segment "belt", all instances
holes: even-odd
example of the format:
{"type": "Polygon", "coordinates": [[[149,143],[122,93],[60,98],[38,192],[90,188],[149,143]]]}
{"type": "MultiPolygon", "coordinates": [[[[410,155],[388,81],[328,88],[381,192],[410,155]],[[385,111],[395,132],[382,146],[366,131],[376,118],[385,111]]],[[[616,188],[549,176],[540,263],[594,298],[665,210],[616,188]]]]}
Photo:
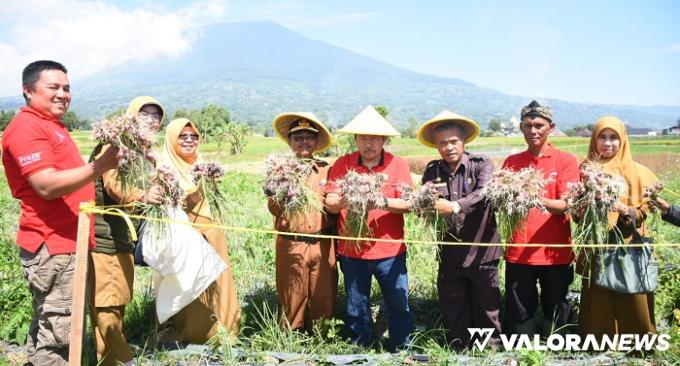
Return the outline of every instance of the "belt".
{"type": "MultiPolygon", "coordinates": [[[[281,234],[281,238],[282,237],[287,240],[291,241],[304,242],[308,244],[316,244],[322,239],[320,238],[312,237],[301,234],[299,235],[293,235],[281,234]]],[[[320,231],[321,232],[312,233],[312,235],[320,235],[324,233],[320,231]]]]}

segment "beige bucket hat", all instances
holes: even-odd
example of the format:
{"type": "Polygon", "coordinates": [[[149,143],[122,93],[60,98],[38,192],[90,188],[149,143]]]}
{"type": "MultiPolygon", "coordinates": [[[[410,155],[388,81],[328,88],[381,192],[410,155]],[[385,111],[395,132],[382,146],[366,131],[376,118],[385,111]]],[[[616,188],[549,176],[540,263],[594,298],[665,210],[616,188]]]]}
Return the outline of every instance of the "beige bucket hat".
{"type": "Polygon", "coordinates": [[[369,105],[360,113],[350,121],[347,125],[337,131],[345,133],[365,135],[388,136],[400,136],[401,134],[383,117],[377,112],[373,106],[369,105]]]}
{"type": "Polygon", "coordinates": [[[480,129],[479,125],[473,120],[446,110],[445,110],[432,119],[424,123],[419,129],[417,133],[417,137],[421,144],[430,147],[436,148],[436,145],[434,135],[434,129],[439,125],[446,122],[451,122],[459,126],[463,129],[465,142],[466,144],[471,142],[479,136],[480,129]]]}
{"type": "Polygon", "coordinates": [[[289,133],[302,130],[307,130],[318,133],[317,147],[314,152],[316,153],[324,151],[330,147],[333,142],[333,138],[330,132],[320,120],[311,112],[286,112],[276,116],[273,121],[272,125],[274,130],[279,137],[287,143],[289,143],[289,133]]]}

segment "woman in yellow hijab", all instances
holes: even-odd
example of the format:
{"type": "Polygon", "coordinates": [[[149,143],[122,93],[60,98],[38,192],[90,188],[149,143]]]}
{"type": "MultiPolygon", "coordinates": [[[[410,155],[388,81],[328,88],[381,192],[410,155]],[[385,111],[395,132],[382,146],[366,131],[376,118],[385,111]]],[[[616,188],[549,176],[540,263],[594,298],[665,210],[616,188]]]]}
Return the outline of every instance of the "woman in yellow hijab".
{"type": "MultiPolygon", "coordinates": [[[[91,288],[88,292],[91,321],[97,354],[97,359],[100,365],[115,365],[132,361],[133,355],[124,336],[123,320],[126,305],[130,303],[133,295],[134,269],[133,256],[135,244],[130,237],[127,224],[121,217],[105,215],[95,215],[95,234],[96,246],[90,253],[90,269],[88,273],[88,283],[91,288]]],[[[127,204],[134,202],[158,203],[159,194],[156,188],[146,192],[135,190],[124,195],[117,177],[119,170],[113,169],[106,172],[95,182],[96,206],[127,204]]],[[[157,132],[160,128],[165,111],[157,100],[148,96],[139,96],[132,100],[126,112],[129,115],[135,115],[140,123],[144,123],[157,132]]],[[[89,161],[96,159],[112,146],[99,144],[94,148],[89,161]]],[[[134,219],[136,228],[139,222],[134,219]]]]}
{"type": "MultiPolygon", "coordinates": [[[[227,265],[226,271],[202,293],[199,297],[168,320],[169,332],[161,337],[165,341],[174,341],[184,343],[204,343],[217,333],[218,324],[226,328],[234,337],[238,332],[241,312],[232,275],[226,240],[225,230],[214,228],[195,227],[207,240],[227,265]]],[[[161,164],[169,166],[174,169],[187,196],[185,209],[191,222],[203,224],[212,224],[208,202],[202,197],[201,192],[193,182],[190,172],[192,165],[201,160],[198,151],[200,140],[200,134],[196,125],[188,119],[180,118],[174,120],[167,126],[161,160],[161,164]]]]}
{"type": "MultiPolygon", "coordinates": [[[[630,242],[636,228],[643,237],[648,235],[647,228],[644,223],[649,207],[643,198],[645,187],[653,184],[658,179],[648,168],[633,161],[630,145],[625,126],[617,117],[607,116],[597,120],[591,137],[587,160],[602,162],[605,170],[608,174],[622,176],[627,184],[627,192],[621,198],[616,211],[609,214],[610,225],[618,227],[625,242],[630,242]],[[637,228],[632,223],[634,214],[637,228]]],[[[581,334],[609,335],[620,334],[643,334],[656,332],[654,317],[654,294],[623,294],[599,287],[592,281],[583,278],[580,304],[579,325],[581,334]]]]}

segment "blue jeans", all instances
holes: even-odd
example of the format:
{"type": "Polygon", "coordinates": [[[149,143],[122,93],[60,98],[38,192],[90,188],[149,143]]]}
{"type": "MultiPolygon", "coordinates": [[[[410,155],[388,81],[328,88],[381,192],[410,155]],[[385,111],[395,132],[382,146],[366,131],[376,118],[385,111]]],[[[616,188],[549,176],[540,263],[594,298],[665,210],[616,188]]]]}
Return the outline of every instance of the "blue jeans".
{"type": "Polygon", "coordinates": [[[389,346],[391,352],[408,345],[413,327],[413,318],[408,305],[408,278],[406,264],[406,252],[395,257],[373,260],[360,259],[343,256],[338,256],[344,277],[345,291],[347,299],[346,311],[345,330],[353,343],[365,346],[370,346],[372,327],[371,306],[370,301],[372,276],[376,277],[382,292],[387,308],[389,336],[389,346]]]}

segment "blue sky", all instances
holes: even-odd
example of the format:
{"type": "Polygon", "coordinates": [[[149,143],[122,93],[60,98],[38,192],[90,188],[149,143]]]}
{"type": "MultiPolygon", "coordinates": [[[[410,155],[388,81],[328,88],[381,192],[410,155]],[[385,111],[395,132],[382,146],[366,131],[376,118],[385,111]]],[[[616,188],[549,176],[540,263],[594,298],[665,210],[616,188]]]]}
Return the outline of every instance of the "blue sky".
{"type": "MultiPolygon", "coordinates": [[[[401,67],[428,74],[459,78],[479,85],[515,95],[557,98],[569,101],[645,105],[655,104],[680,105],[680,1],[400,1],[226,0],[165,1],[161,7],[151,0],[96,1],[49,0],[53,6],[49,14],[62,11],[65,19],[75,19],[66,11],[81,12],[73,28],[82,27],[81,34],[74,30],[70,36],[56,41],[67,45],[74,43],[80,47],[68,53],[87,50],[88,59],[72,61],[85,75],[131,58],[145,58],[146,53],[126,51],[125,40],[136,41],[146,32],[154,33],[153,49],[178,55],[190,48],[191,38],[184,36],[192,27],[224,21],[244,21],[269,20],[283,25],[313,39],[327,42],[401,67]],[[121,43],[114,37],[104,46],[93,40],[80,38],[106,33],[107,29],[91,30],[98,12],[115,15],[135,25],[121,43]],[[151,26],[135,28],[153,13],[155,23],[151,26]]],[[[0,56],[16,62],[18,73],[28,57],[51,51],[59,59],[60,48],[37,44],[34,49],[19,40],[27,26],[36,27],[29,5],[44,4],[44,1],[28,0],[26,5],[11,5],[0,10],[0,56]]],[[[7,85],[13,76],[0,70],[0,85],[7,85]]],[[[45,19],[44,29],[57,26],[45,19]]],[[[0,89],[0,95],[7,95],[7,89],[0,89]]]]}

